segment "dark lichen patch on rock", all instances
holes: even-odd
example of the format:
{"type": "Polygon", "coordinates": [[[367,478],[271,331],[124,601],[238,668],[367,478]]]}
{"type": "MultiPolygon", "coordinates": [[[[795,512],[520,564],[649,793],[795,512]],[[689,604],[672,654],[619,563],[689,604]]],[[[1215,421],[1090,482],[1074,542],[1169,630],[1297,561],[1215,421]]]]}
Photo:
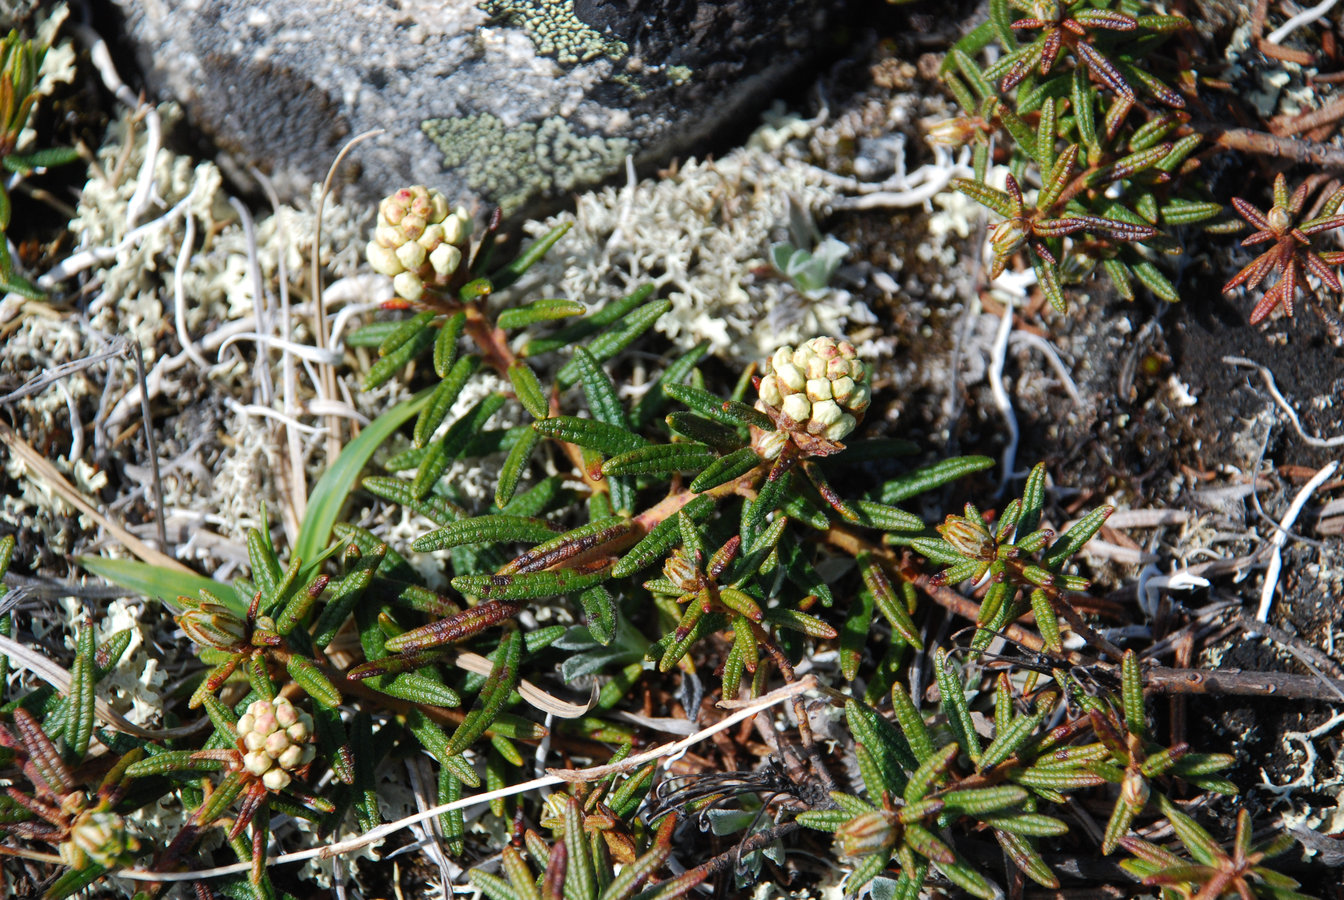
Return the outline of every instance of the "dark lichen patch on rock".
{"type": "Polygon", "coordinates": [[[472,189],[500,206],[506,215],[539,198],[597,182],[614,172],[634,146],[629,139],[580,134],[558,115],[509,129],[502,120],[488,112],[459,117],[426,119],[420,127],[442,152],[444,169],[455,170],[472,189]]]}

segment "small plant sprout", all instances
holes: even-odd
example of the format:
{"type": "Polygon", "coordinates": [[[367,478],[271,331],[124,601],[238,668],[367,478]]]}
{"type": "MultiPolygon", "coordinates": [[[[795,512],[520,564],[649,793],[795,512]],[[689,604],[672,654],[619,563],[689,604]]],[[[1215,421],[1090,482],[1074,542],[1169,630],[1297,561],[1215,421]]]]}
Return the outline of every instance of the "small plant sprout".
{"type": "Polygon", "coordinates": [[[1326,199],[1318,215],[1309,220],[1298,222],[1309,189],[1305,181],[1290,196],[1284,174],[1276,175],[1273,190],[1273,206],[1264,213],[1244,199],[1233,198],[1232,203],[1242,218],[1257,230],[1241,242],[1243,246],[1254,246],[1268,242],[1273,244],[1234,275],[1223,287],[1223,293],[1229,293],[1239,287],[1254,289],[1271,273],[1277,274],[1277,280],[1263,295],[1252,311],[1249,320],[1252,325],[1262,323],[1279,305],[1290,318],[1299,286],[1310,288],[1305,279],[1308,272],[1337,294],[1344,291],[1337,273],[1331,268],[1344,264],[1344,251],[1318,251],[1313,246],[1313,237],[1344,226],[1344,216],[1338,213],[1344,202],[1344,188],[1337,189],[1326,199]]]}

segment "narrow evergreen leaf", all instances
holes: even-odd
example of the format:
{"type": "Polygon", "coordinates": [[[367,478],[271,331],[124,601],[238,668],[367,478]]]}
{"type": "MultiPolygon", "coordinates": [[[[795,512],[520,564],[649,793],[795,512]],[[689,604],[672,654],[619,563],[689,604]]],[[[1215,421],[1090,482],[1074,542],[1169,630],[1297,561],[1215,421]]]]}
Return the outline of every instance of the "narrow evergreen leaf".
{"type": "Polygon", "coordinates": [[[526,305],[501,311],[496,319],[496,326],[504,331],[525,327],[540,322],[561,319],[583,314],[587,310],[583,303],[565,299],[542,299],[526,305]]]}
{"type": "Polygon", "coordinates": [[[474,355],[468,355],[457,360],[433,392],[428,403],[421,411],[414,426],[413,437],[415,447],[425,447],[445,419],[472,375],[476,372],[480,364],[480,358],[474,355]]]}
{"type": "Polygon", "coordinates": [[[578,321],[558,330],[548,337],[530,340],[521,355],[525,357],[531,357],[573,345],[608,325],[623,319],[634,310],[643,305],[654,289],[653,284],[645,284],[626,297],[612,303],[578,321]]]}
{"type": "Polygon", "coordinates": [[[532,543],[548,540],[556,536],[546,521],[538,518],[498,514],[481,516],[457,521],[417,538],[412,545],[417,552],[429,552],[474,543],[486,543],[521,542],[532,543]]]}
{"type": "Polygon", "coordinates": [[[380,347],[381,358],[368,370],[362,385],[362,390],[369,391],[381,385],[433,344],[437,335],[427,322],[434,317],[432,313],[423,313],[407,321],[387,338],[380,347]]]}
{"type": "Polygon", "coordinates": [[[616,456],[648,445],[648,441],[620,427],[592,419],[569,416],[557,416],[534,422],[532,426],[538,433],[562,441],[590,449],[609,456],[616,456]]]}
{"type": "Polygon", "coordinates": [[[502,268],[491,273],[488,277],[488,281],[496,292],[511,285],[548,252],[568,231],[572,227],[572,223],[566,222],[557,226],[532,244],[520,255],[502,268]]]}
{"type": "Polygon", "coordinates": [[[470,438],[484,428],[485,424],[504,403],[504,397],[498,394],[490,394],[480,400],[466,413],[450,426],[442,438],[430,445],[429,450],[417,471],[413,484],[413,492],[417,499],[424,498],[432,489],[451,462],[462,452],[470,438]]]}
{"type": "Polygon", "coordinates": [[[706,445],[693,443],[674,443],[662,445],[653,445],[632,450],[609,459],[602,465],[602,473],[607,476],[654,475],[664,475],[679,472],[698,471],[714,463],[718,458],[706,445]]]}
{"type": "Polygon", "coordinates": [[[996,464],[993,459],[983,456],[966,456],[945,460],[920,469],[907,475],[886,482],[881,489],[881,502],[888,504],[895,504],[911,497],[940,487],[950,482],[982,470],[991,468],[996,464]]]}
{"type": "Polygon", "coordinates": [[[472,744],[489,726],[502,709],[512,691],[517,687],[522,649],[522,637],[517,628],[508,628],[501,644],[501,648],[486,684],[479,697],[477,703],[454,732],[449,742],[447,750],[449,756],[456,755],[472,744]]]}
{"type": "Polygon", "coordinates": [[[465,575],[454,577],[451,583],[455,590],[467,595],[500,600],[511,600],[536,599],[567,594],[583,590],[610,578],[610,571],[582,572],[572,569],[557,570],[505,575],[495,574],[465,575]]]}
{"type": "Polygon", "coordinates": [[[502,510],[509,506],[515,498],[515,492],[533,452],[542,439],[542,435],[534,430],[526,429],[517,443],[513,445],[499,471],[495,496],[496,505],[502,510]]]}

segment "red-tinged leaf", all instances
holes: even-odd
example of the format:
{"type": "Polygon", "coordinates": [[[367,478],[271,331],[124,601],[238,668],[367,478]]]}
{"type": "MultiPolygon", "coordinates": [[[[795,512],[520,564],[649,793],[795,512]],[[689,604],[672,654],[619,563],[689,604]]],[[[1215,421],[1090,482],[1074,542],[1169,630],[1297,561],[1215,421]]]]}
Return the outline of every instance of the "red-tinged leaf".
{"type": "Polygon", "coordinates": [[[14,725],[28,753],[28,758],[24,768],[36,781],[40,780],[52,795],[62,797],[74,790],[75,786],[69,771],[53,744],[34,717],[25,708],[17,707],[13,714],[14,725]]]}
{"type": "Polygon", "coordinates": [[[1121,31],[1127,31],[1134,30],[1137,26],[1137,21],[1134,17],[1122,12],[1114,10],[1092,9],[1077,12],[1072,14],[1073,20],[1088,28],[1100,28],[1121,31]]]}
{"type": "Polygon", "coordinates": [[[1241,216],[1257,228],[1271,234],[1272,230],[1267,218],[1261,213],[1259,209],[1244,199],[1232,197],[1231,202],[1241,216]]]}
{"type": "Polygon", "coordinates": [[[1108,87],[1117,94],[1133,100],[1134,92],[1115,66],[1089,43],[1081,41],[1075,43],[1075,50],[1086,64],[1091,72],[1108,87]]]}
{"type": "Polygon", "coordinates": [[[637,524],[618,516],[608,516],[567,532],[535,547],[519,556],[500,569],[499,575],[508,575],[538,572],[563,562],[568,562],[572,565],[578,559],[605,548],[612,552],[624,548],[631,539],[637,535],[637,524]]]}
{"type": "Polygon", "coordinates": [[[469,608],[455,615],[403,633],[387,640],[384,648],[390,652],[406,652],[421,651],[466,639],[517,614],[521,608],[519,604],[506,600],[490,600],[469,608]]]}
{"type": "Polygon", "coordinates": [[[1008,93],[1018,86],[1039,64],[1045,52],[1045,42],[1042,38],[1038,40],[1019,51],[1001,81],[1000,86],[1001,93],[1008,93]]]}
{"type": "Polygon", "coordinates": [[[1308,269],[1326,285],[1336,292],[1344,290],[1335,272],[1326,265],[1316,253],[1306,253],[1305,262],[1308,269]]]}

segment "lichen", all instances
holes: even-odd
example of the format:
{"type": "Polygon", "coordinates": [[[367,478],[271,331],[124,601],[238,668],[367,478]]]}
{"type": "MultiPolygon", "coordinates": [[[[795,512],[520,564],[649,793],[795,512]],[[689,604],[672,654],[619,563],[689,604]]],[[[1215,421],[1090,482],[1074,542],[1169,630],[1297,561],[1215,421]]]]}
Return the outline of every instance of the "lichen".
{"type": "Polygon", "coordinates": [[[674,174],[580,195],[576,209],[526,227],[537,236],[564,222],[574,226],[563,242],[563,253],[550,256],[535,267],[529,282],[547,296],[565,296],[598,307],[649,281],[674,304],[672,313],[662,318],[657,327],[682,348],[707,340],[718,353],[742,361],[768,356],[780,343],[795,343],[817,334],[843,334],[849,325],[874,321],[863,301],[840,288],[812,302],[801,296],[793,284],[769,274],[768,245],[788,235],[790,198],[806,211],[824,211],[836,196],[815,167],[799,160],[782,159],[759,144],[736,150],[717,161],[688,161],[674,174]]]}
{"type": "Polygon", "coordinates": [[[575,12],[573,0],[483,0],[477,7],[505,24],[523,28],[534,45],[538,54],[555,57],[560,63],[570,65],[588,61],[602,55],[616,61],[629,53],[629,47],[620,40],[603,34],[578,18],[575,12]]]}
{"type": "Polygon", "coordinates": [[[507,215],[538,197],[599,182],[616,170],[624,157],[635,149],[630,139],[577,134],[563,118],[556,116],[510,128],[494,114],[479,113],[461,117],[428,119],[421,123],[422,130],[443,153],[443,167],[457,171],[472,189],[496,202],[507,215]]]}

